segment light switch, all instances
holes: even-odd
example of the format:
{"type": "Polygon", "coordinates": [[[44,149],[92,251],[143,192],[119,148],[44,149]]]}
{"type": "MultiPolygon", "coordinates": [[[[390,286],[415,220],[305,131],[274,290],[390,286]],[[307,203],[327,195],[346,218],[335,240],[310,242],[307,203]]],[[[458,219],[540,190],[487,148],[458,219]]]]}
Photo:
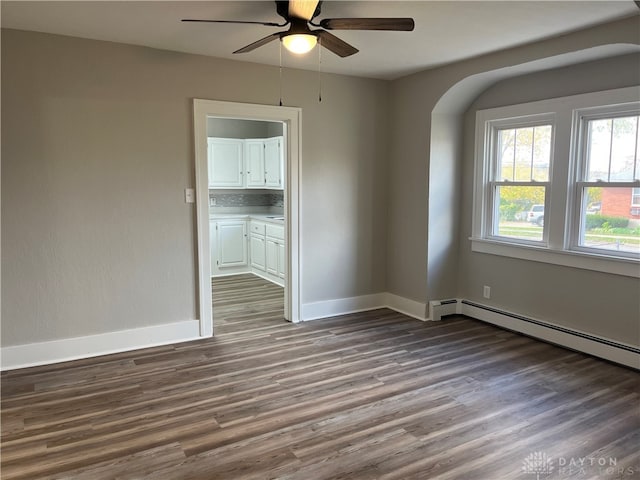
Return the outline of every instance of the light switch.
{"type": "Polygon", "coordinates": [[[195,199],[194,190],[193,188],[186,188],[185,191],[185,203],[194,203],[195,199]]]}

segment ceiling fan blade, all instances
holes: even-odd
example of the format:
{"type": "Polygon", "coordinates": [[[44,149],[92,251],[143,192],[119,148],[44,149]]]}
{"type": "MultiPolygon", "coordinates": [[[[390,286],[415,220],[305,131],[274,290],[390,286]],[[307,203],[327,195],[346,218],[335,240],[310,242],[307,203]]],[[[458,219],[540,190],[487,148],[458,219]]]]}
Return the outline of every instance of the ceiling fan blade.
{"type": "Polygon", "coordinates": [[[330,30],[380,30],[403,31],[413,31],[415,24],[413,18],[335,18],[333,19],[323,19],[318,26],[330,30]]]}
{"type": "Polygon", "coordinates": [[[240,24],[254,24],[267,26],[282,27],[286,26],[289,23],[280,24],[273,22],[244,21],[226,20],[219,20],[197,19],[182,19],[181,22],[189,22],[212,23],[217,23],[240,24]]]}
{"type": "Polygon", "coordinates": [[[318,0],[289,0],[289,4],[288,11],[289,17],[300,18],[308,21],[312,19],[315,13],[318,6],[319,2],[318,0]]]}
{"type": "Polygon", "coordinates": [[[278,32],[265,37],[242,48],[233,52],[234,54],[245,53],[252,51],[276,39],[280,38],[282,32],[278,32]]]}
{"type": "Polygon", "coordinates": [[[312,32],[317,35],[320,40],[321,46],[326,48],[341,57],[346,57],[357,53],[359,50],[330,33],[323,30],[320,30],[312,32]]]}

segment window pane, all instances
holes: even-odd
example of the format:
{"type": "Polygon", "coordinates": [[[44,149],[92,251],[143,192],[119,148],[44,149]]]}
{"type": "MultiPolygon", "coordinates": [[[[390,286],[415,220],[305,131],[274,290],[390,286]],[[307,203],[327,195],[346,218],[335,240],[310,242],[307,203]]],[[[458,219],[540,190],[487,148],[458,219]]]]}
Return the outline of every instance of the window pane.
{"type": "Polygon", "coordinates": [[[638,117],[623,117],[613,119],[613,124],[612,128],[613,136],[611,150],[611,160],[610,181],[633,181],[635,157],[637,123],[638,117]]]}
{"type": "Polygon", "coordinates": [[[521,128],[516,130],[516,148],[515,171],[515,181],[531,181],[532,150],[533,148],[533,128],[521,128]]]}
{"type": "Polygon", "coordinates": [[[607,187],[585,187],[583,194],[583,203],[581,224],[583,225],[580,241],[581,246],[611,251],[630,252],[640,253],[640,208],[633,207],[634,195],[634,189],[629,187],[607,187]]]}
{"type": "Polygon", "coordinates": [[[532,178],[537,181],[549,181],[549,174],[551,154],[551,137],[552,129],[551,125],[545,125],[536,127],[535,126],[534,133],[533,169],[532,178]]]}
{"type": "Polygon", "coordinates": [[[504,181],[507,180],[513,181],[514,177],[514,163],[515,129],[510,129],[508,130],[500,130],[498,133],[498,161],[500,176],[496,179],[504,181]]]}
{"type": "Polygon", "coordinates": [[[611,119],[605,119],[601,120],[593,120],[588,122],[588,141],[587,148],[588,170],[587,181],[608,181],[611,137],[611,127],[612,123],[611,119]]]}
{"type": "Polygon", "coordinates": [[[539,186],[503,186],[496,187],[497,213],[498,220],[493,234],[497,236],[534,241],[541,241],[543,237],[545,192],[545,187],[539,186]]]}
{"type": "Polygon", "coordinates": [[[551,142],[551,136],[552,128],[550,124],[541,126],[500,130],[498,132],[498,165],[496,181],[549,181],[551,142]]]}
{"type": "Polygon", "coordinates": [[[637,143],[638,127],[638,116],[622,117],[588,121],[587,160],[588,158],[587,181],[632,181],[638,174],[638,147],[637,143]]]}

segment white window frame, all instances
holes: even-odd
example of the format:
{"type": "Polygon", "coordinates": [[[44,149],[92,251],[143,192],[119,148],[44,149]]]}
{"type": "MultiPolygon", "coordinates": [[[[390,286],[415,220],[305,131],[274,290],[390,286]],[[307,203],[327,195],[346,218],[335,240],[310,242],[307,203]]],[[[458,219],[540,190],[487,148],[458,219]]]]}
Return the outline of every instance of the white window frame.
{"type": "MultiPolygon", "coordinates": [[[[587,161],[586,154],[588,139],[587,127],[589,121],[594,120],[640,115],[640,99],[638,102],[616,105],[577,109],[573,113],[574,136],[575,152],[575,180],[570,187],[573,191],[572,214],[573,221],[571,222],[569,240],[570,249],[579,252],[617,256],[602,249],[592,248],[580,244],[584,227],[582,211],[586,208],[586,200],[582,195],[584,188],[593,187],[632,188],[640,186],[640,181],[588,181],[587,176],[587,161]]],[[[639,259],[639,255],[619,255],[626,258],[639,259]]],[[[640,172],[635,172],[636,178],[640,175],[640,172]]]]}
{"type": "Polygon", "coordinates": [[[513,119],[498,119],[486,122],[486,131],[488,146],[486,154],[489,158],[485,173],[486,177],[485,182],[487,186],[485,190],[485,212],[486,220],[483,226],[483,237],[492,240],[534,246],[548,246],[548,228],[543,226],[543,237],[540,241],[500,236],[494,233],[497,228],[499,217],[495,193],[498,186],[536,186],[545,187],[545,213],[547,209],[552,178],[555,128],[555,115],[546,113],[513,119]],[[498,168],[498,156],[496,152],[497,137],[500,130],[534,127],[544,125],[552,125],[549,180],[536,182],[530,181],[502,181],[496,180],[496,172],[498,168]]]}
{"type": "MultiPolygon", "coordinates": [[[[478,111],[476,115],[476,137],[473,210],[471,243],[472,251],[616,274],[640,278],[640,262],[637,256],[631,257],[620,256],[603,250],[576,248],[579,230],[576,225],[579,220],[578,188],[575,183],[579,178],[580,163],[578,157],[580,146],[578,135],[581,115],[590,110],[609,108],[630,111],[640,105],[640,86],[558,98],[478,111]],[[491,214],[492,198],[491,169],[495,161],[491,157],[494,132],[498,126],[531,125],[551,118],[553,122],[551,169],[545,199],[545,216],[543,242],[530,242],[491,235],[493,218],[491,214]]],[[[640,182],[631,182],[632,187],[640,187],[640,182]]]]}

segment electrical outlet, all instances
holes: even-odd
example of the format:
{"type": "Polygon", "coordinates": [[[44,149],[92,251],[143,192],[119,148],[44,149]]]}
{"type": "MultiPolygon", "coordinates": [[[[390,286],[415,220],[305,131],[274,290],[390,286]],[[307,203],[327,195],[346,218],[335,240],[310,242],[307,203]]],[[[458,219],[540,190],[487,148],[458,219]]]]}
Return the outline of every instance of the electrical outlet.
{"type": "Polygon", "coordinates": [[[491,293],[491,287],[485,285],[483,288],[483,297],[487,299],[490,299],[491,293]]]}

